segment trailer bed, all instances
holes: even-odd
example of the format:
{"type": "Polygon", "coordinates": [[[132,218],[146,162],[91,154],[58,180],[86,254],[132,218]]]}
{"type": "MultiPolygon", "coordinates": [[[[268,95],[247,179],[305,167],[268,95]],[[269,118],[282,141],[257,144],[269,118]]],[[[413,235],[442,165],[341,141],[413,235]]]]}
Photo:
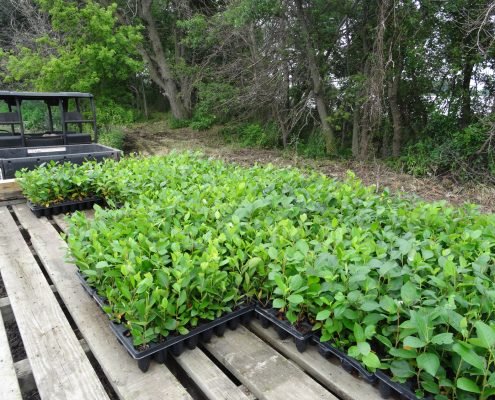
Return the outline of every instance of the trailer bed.
{"type": "Polygon", "coordinates": [[[16,171],[24,168],[33,169],[37,166],[52,161],[61,162],[70,162],[80,164],[87,160],[92,160],[101,161],[106,158],[112,158],[118,160],[121,154],[121,151],[102,145],[101,144],[84,144],[60,146],[10,148],[0,149],[0,179],[14,179],[16,171]]]}

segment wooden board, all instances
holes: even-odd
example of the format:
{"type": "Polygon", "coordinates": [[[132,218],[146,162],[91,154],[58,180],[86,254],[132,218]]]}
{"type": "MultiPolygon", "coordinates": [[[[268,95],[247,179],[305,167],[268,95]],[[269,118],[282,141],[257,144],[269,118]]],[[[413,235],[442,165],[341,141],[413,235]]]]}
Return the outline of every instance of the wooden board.
{"type": "Polygon", "coordinates": [[[243,393],[240,388],[235,385],[200,349],[196,348],[197,349],[185,351],[180,357],[176,357],[176,360],[182,368],[195,382],[207,398],[211,400],[249,400],[246,394],[243,393]]]}
{"type": "Polygon", "coordinates": [[[21,224],[30,233],[33,246],[56,287],[68,310],[112,386],[121,399],[135,400],[154,399],[191,399],[190,395],[165,366],[152,363],[150,370],[145,374],[141,372],[110,330],[107,317],[101,312],[96,304],[86,293],[80,284],[76,276],[76,267],[64,261],[67,246],[50,222],[45,218],[37,219],[25,205],[14,206],[15,212],[21,224]]]}
{"type": "Polygon", "coordinates": [[[324,359],[318,352],[316,346],[309,346],[305,353],[300,353],[296,348],[292,339],[280,339],[274,328],[264,329],[258,320],[253,320],[249,326],[256,335],[260,337],[284,355],[294,361],[310,375],[319,381],[333,393],[343,400],[350,400],[366,398],[368,400],[383,400],[378,389],[359,378],[348,373],[339,365],[334,364],[329,360],[324,359]]]}
{"type": "Polygon", "coordinates": [[[41,398],[50,399],[66,398],[107,399],[107,394],[79,343],[55,297],[8,210],[1,207],[0,212],[0,270],[16,320],[41,398]]]}
{"type": "Polygon", "coordinates": [[[0,180],[0,201],[4,201],[22,198],[24,197],[22,193],[21,189],[15,179],[6,179],[4,180],[0,180]]]}
{"type": "Polygon", "coordinates": [[[0,399],[5,400],[19,400],[22,398],[10,350],[6,332],[1,313],[0,315],[0,399]]]}
{"type": "Polygon", "coordinates": [[[227,331],[222,338],[214,337],[210,343],[204,346],[241,381],[259,400],[299,400],[303,399],[320,400],[333,400],[338,399],[327,390],[307,375],[297,366],[284,357],[243,326],[240,326],[236,331],[227,331]]]}

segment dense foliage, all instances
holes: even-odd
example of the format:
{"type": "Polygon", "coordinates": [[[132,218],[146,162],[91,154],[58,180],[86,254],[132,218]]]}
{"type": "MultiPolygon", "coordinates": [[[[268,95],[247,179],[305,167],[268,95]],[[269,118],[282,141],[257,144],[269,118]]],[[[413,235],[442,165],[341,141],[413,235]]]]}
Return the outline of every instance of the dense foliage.
{"type": "Polygon", "coordinates": [[[0,35],[0,74],[5,85],[14,88],[93,91],[96,95],[100,120],[106,124],[126,123],[153,108],[172,111],[174,125],[203,130],[215,124],[228,125],[224,131],[230,139],[245,145],[293,147],[309,156],[343,155],[363,159],[378,157],[395,159],[394,165],[414,174],[452,174],[464,180],[493,180],[495,91],[494,66],[494,5],[488,0],[413,1],[259,0],[199,1],[195,0],[115,0],[115,4],[102,0],[5,0],[0,6],[0,20],[4,29],[0,35]]]}
{"type": "Polygon", "coordinates": [[[176,330],[184,332],[202,319],[209,319],[231,309],[244,299],[253,298],[275,308],[294,325],[308,320],[320,332],[322,341],[329,341],[360,361],[370,369],[387,369],[399,382],[412,379],[420,394],[431,393],[438,399],[490,398],[495,392],[495,321],[493,313],[495,268],[495,216],[479,214],[473,207],[453,208],[443,203],[427,203],[399,198],[363,185],[352,176],[343,183],[315,173],[259,166],[244,168],[187,154],[174,154],[163,158],[129,158],[117,163],[108,160],[97,180],[99,190],[116,203],[124,203],[121,209],[96,210],[94,221],[81,214],[73,216],[68,240],[72,258],[89,281],[109,300],[108,314],[130,327],[136,345],[143,345],[176,330]],[[239,293],[230,291],[232,286],[243,288],[239,293]]]}

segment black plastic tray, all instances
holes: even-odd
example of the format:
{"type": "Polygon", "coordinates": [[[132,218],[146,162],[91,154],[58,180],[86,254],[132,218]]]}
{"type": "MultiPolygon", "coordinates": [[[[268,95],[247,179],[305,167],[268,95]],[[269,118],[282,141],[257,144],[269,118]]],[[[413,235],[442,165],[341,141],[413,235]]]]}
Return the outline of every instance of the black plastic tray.
{"type": "Polygon", "coordinates": [[[375,375],[378,381],[378,388],[382,397],[385,399],[392,398],[390,397],[397,398],[407,400],[420,400],[411,389],[410,389],[404,384],[392,381],[389,376],[382,371],[376,371],[375,375]]]}
{"type": "MultiPolygon", "coordinates": [[[[240,306],[237,310],[226,314],[212,321],[204,323],[191,330],[187,335],[170,336],[162,342],[156,343],[151,343],[147,349],[140,351],[135,348],[132,341],[132,337],[126,335],[128,329],[122,324],[110,322],[110,327],[119,341],[126,349],[130,356],[136,360],[141,371],[146,372],[149,368],[152,358],[160,363],[165,362],[169,350],[173,355],[178,356],[183,352],[185,346],[190,349],[194,348],[201,342],[208,342],[214,334],[222,337],[227,327],[232,330],[236,329],[240,323],[248,323],[253,315],[255,308],[254,302],[240,306]]],[[[86,291],[96,302],[102,310],[106,303],[106,299],[98,294],[96,290],[89,286],[82,274],[78,270],[77,275],[83,287],[86,291]]]]}
{"type": "MultiPolygon", "coordinates": [[[[214,334],[221,337],[227,328],[236,329],[239,323],[248,323],[255,312],[260,320],[262,327],[267,328],[273,324],[281,340],[293,336],[298,351],[302,352],[306,350],[308,344],[312,343],[318,346],[319,354],[326,358],[335,357],[340,361],[343,369],[352,374],[357,374],[369,384],[377,384],[380,394],[384,399],[393,398],[403,400],[421,400],[407,385],[395,382],[383,371],[378,370],[374,373],[370,372],[358,361],[326,342],[321,342],[319,335],[312,333],[310,324],[305,323],[303,326],[310,331],[303,334],[287,321],[278,319],[277,315],[278,311],[272,308],[264,308],[258,303],[246,305],[235,311],[210,322],[203,324],[192,330],[186,335],[170,337],[163,342],[154,344],[148,349],[141,351],[134,349],[131,336],[126,336],[127,330],[122,324],[109,323],[112,330],[131,356],[137,361],[140,369],[144,372],[148,370],[152,358],[161,364],[166,360],[168,351],[178,357],[184,349],[184,345],[191,349],[195,348],[199,342],[208,342],[214,334]]],[[[98,294],[96,290],[90,286],[78,270],[77,275],[87,293],[92,297],[102,310],[106,303],[106,299],[98,294]]]]}
{"type": "Polygon", "coordinates": [[[377,380],[376,374],[369,371],[358,361],[352,357],[349,356],[342,351],[334,347],[327,342],[321,342],[318,335],[314,334],[313,337],[314,342],[318,345],[319,349],[319,353],[325,358],[334,357],[340,361],[342,366],[347,372],[352,373],[356,373],[363,379],[367,382],[371,384],[375,383],[377,380]]]}
{"type": "Polygon", "coordinates": [[[91,209],[95,204],[99,205],[104,206],[105,202],[102,198],[94,197],[79,201],[67,201],[60,203],[54,204],[47,207],[43,206],[35,205],[29,201],[27,203],[28,206],[35,215],[35,216],[39,218],[43,216],[51,216],[63,213],[73,212],[79,210],[91,209]]]}
{"type": "Polygon", "coordinates": [[[281,339],[285,339],[291,335],[299,352],[304,352],[309,344],[311,343],[313,337],[312,326],[308,323],[303,322],[302,325],[305,333],[301,332],[288,321],[277,318],[278,310],[271,308],[263,308],[258,304],[256,308],[256,312],[263,328],[267,328],[273,325],[278,334],[281,339]]]}
{"type": "Polygon", "coordinates": [[[83,275],[78,271],[76,273],[81,283],[81,284],[85,290],[95,301],[102,310],[104,312],[103,308],[106,304],[106,299],[98,294],[96,289],[92,288],[87,282],[83,275]]]}
{"type": "Polygon", "coordinates": [[[185,346],[190,349],[194,349],[200,342],[208,342],[214,334],[222,337],[227,327],[232,330],[236,329],[240,323],[248,323],[252,316],[255,308],[255,304],[247,304],[210,322],[204,323],[191,330],[187,335],[170,336],[162,342],[158,343],[153,343],[145,350],[140,351],[135,348],[132,342],[132,338],[126,335],[128,329],[122,324],[111,323],[110,327],[127,351],[138,363],[138,367],[144,372],[148,370],[152,357],[159,362],[165,361],[168,350],[175,356],[179,356],[183,351],[185,346]]]}

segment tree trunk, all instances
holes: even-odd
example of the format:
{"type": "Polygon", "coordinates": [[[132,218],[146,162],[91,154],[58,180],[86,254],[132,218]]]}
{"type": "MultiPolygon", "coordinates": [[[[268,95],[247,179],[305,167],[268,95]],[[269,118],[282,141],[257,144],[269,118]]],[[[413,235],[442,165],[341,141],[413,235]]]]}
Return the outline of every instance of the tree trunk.
{"type": "Polygon", "coordinates": [[[142,93],[143,109],[146,120],[149,116],[148,109],[147,101],[146,92],[144,85],[143,79],[141,79],[141,89],[142,93]]]}
{"type": "Polygon", "coordinates": [[[395,75],[393,75],[388,83],[388,98],[390,106],[393,128],[392,151],[392,157],[399,157],[402,146],[403,138],[403,133],[400,110],[398,103],[398,93],[400,78],[400,71],[395,75]]]}
{"type": "Polygon", "coordinates": [[[190,115],[190,110],[185,107],[180,97],[180,93],[165,55],[158,31],[151,10],[152,0],[141,0],[141,9],[140,7],[141,16],[146,23],[146,27],[151,47],[152,54],[149,54],[147,50],[141,49],[141,54],[149,66],[150,70],[150,75],[152,79],[164,92],[166,97],[169,101],[172,113],[176,119],[187,119],[190,115]]]}
{"type": "Polygon", "coordinates": [[[356,103],[355,106],[353,114],[353,122],[352,143],[352,151],[353,157],[357,158],[359,157],[359,153],[360,131],[360,115],[359,110],[360,106],[356,103]]]}
{"type": "Polygon", "coordinates": [[[315,50],[312,44],[307,23],[306,18],[302,4],[302,0],[295,0],[297,15],[302,33],[303,37],[306,56],[308,63],[313,84],[313,92],[317,109],[321,124],[326,146],[326,152],[330,154],[336,152],[336,143],[334,131],[328,121],[328,113],[326,104],[324,99],[322,78],[321,78],[316,58],[315,50]]]}
{"type": "Polygon", "coordinates": [[[466,57],[465,63],[463,69],[463,78],[461,90],[461,105],[460,124],[462,128],[468,126],[472,119],[471,107],[470,84],[474,68],[474,64],[471,59],[469,53],[466,57]]]}

